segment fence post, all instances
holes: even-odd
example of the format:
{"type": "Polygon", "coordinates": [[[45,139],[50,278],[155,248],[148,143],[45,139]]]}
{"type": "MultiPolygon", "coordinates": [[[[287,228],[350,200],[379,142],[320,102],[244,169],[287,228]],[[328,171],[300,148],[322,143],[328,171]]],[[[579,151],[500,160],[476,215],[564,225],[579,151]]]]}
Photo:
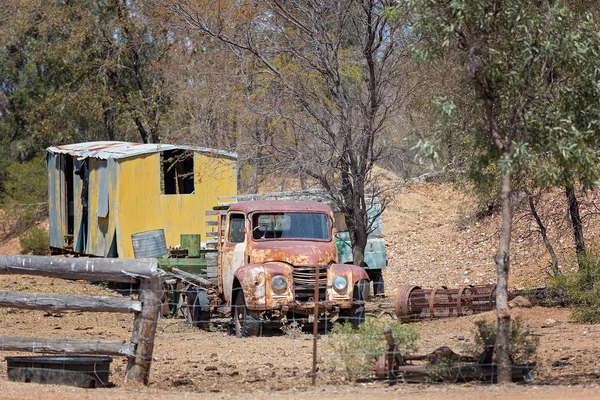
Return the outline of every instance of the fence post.
{"type": "Polygon", "coordinates": [[[131,340],[134,345],[134,356],[130,357],[126,371],[125,382],[138,382],[147,385],[149,380],[149,375],[152,358],[157,323],[161,304],[160,300],[161,286],[160,278],[157,276],[149,278],[140,279],[140,300],[142,304],[142,311],[135,313],[134,325],[131,340]]]}

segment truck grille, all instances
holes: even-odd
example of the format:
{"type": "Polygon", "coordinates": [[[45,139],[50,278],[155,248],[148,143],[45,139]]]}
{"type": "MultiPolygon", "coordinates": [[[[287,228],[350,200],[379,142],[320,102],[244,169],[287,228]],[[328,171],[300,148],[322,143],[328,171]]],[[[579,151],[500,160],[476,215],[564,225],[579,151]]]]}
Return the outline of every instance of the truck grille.
{"type": "Polygon", "coordinates": [[[326,301],[327,275],[328,266],[310,266],[308,267],[294,267],[293,272],[293,282],[294,286],[295,300],[301,302],[308,302],[309,300],[314,298],[315,284],[315,269],[318,268],[319,278],[319,297],[318,301],[326,301]]]}

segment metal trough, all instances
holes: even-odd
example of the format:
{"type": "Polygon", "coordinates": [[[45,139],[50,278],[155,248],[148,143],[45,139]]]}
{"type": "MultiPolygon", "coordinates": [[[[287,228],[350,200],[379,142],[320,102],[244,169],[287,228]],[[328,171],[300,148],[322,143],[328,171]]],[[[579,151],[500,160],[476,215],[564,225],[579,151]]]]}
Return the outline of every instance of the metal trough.
{"type": "Polygon", "coordinates": [[[24,356],[22,357],[6,357],[7,365],[7,374],[9,380],[19,382],[31,382],[45,384],[58,384],[88,388],[103,387],[108,386],[110,369],[111,357],[75,356],[24,356]]]}
{"type": "Polygon", "coordinates": [[[495,301],[496,285],[474,286],[461,286],[457,288],[438,287],[431,289],[423,289],[419,286],[405,285],[399,288],[396,296],[395,313],[399,320],[407,321],[432,318],[455,317],[474,314],[492,310],[495,308],[495,301]]]}

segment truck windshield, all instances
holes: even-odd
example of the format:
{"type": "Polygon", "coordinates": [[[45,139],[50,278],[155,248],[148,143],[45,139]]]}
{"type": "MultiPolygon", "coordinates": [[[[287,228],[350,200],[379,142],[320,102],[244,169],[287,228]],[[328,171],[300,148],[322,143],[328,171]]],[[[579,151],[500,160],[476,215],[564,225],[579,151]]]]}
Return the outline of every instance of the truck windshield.
{"type": "Polygon", "coordinates": [[[305,239],[330,240],[330,228],[328,215],[324,214],[304,213],[255,213],[252,217],[252,222],[253,230],[252,235],[254,240],[283,239],[305,239]]]}

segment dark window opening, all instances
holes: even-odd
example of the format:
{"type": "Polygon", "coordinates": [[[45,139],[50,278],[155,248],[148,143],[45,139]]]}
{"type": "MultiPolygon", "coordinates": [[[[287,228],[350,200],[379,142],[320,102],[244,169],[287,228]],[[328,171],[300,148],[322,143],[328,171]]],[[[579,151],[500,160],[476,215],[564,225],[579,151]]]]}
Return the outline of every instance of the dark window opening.
{"type": "Polygon", "coordinates": [[[64,155],[64,172],[66,188],[67,208],[67,235],[73,235],[74,231],[74,180],[73,157],[69,155],[64,155]]]}
{"type": "Polygon", "coordinates": [[[161,185],[162,193],[167,195],[176,194],[190,194],[194,193],[194,161],[193,152],[185,150],[177,149],[175,150],[169,150],[161,152],[161,164],[162,170],[161,179],[161,185]]]}
{"type": "Polygon", "coordinates": [[[245,240],[245,233],[242,228],[245,228],[245,219],[244,215],[240,214],[230,214],[229,228],[228,241],[231,243],[243,243],[245,240]]]}

